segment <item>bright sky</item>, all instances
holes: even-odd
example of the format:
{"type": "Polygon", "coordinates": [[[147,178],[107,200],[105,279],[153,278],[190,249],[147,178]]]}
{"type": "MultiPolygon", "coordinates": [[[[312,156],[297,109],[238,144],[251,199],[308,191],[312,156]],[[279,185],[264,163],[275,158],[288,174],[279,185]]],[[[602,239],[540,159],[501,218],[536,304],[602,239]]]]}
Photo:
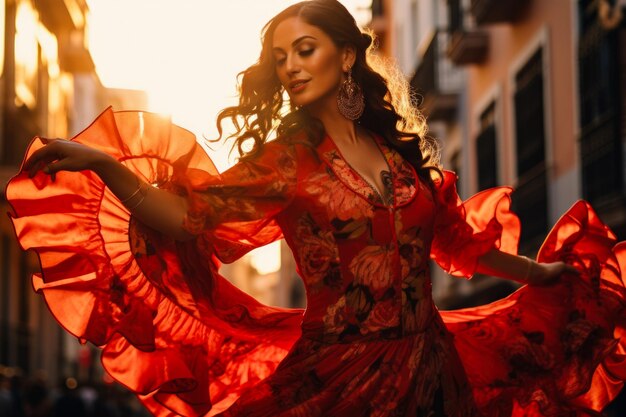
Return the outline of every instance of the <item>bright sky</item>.
{"type": "MultiPolygon", "coordinates": [[[[106,87],[137,89],[149,91],[150,110],[172,115],[174,121],[200,136],[205,135],[212,138],[216,135],[215,118],[218,111],[236,102],[236,75],[257,60],[260,49],[260,30],[267,21],[286,6],[297,2],[292,0],[239,0],[219,1],[197,0],[88,0],[91,13],[88,36],[91,51],[99,77],[106,87]]],[[[344,0],[344,4],[354,13],[358,20],[365,22],[368,15],[363,11],[371,4],[371,0],[344,0]]],[[[218,169],[223,170],[232,162],[225,159],[223,151],[213,156],[218,169]]]]}
{"type": "MultiPolygon", "coordinates": [[[[215,118],[220,109],[236,103],[236,75],[257,60],[260,50],[260,31],[266,22],[285,7],[298,1],[282,0],[87,0],[90,10],[88,40],[99,78],[106,87],[147,90],[150,102],[148,110],[170,114],[174,122],[190,130],[200,137],[215,138],[215,118]]],[[[250,260],[260,273],[276,271],[280,266],[279,247],[275,244],[256,250],[250,260]]],[[[342,0],[343,4],[355,15],[358,23],[365,24],[369,19],[370,0],[342,0]]],[[[219,170],[224,170],[235,161],[227,157],[230,143],[209,152],[219,170]]]]}

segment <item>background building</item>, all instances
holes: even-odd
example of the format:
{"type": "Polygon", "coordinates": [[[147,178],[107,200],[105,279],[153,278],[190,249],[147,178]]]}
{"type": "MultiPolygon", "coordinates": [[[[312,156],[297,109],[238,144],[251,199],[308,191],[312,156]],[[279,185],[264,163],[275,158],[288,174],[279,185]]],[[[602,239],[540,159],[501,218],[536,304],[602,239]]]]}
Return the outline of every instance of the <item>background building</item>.
{"type": "MultiPolygon", "coordinates": [[[[81,130],[109,104],[126,108],[130,104],[145,109],[146,97],[142,92],[104,89],[98,78],[85,41],[88,22],[87,15],[88,9],[84,0],[8,0],[0,2],[1,61],[0,73],[0,182],[3,191],[8,179],[17,172],[28,144],[34,135],[67,138],[81,130]]],[[[34,293],[29,279],[32,273],[38,271],[38,259],[31,253],[23,253],[15,240],[13,230],[8,217],[3,215],[0,219],[0,373],[6,376],[39,374],[54,383],[61,378],[72,376],[83,381],[92,380],[102,376],[98,362],[92,352],[93,347],[82,346],[56,323],[40,296],[34,293]]],[[[0,210],[4,213],[11,212],[1,192],[0,210]]]]}
{"type": "MultiPolygon", "coordinates": [[[[624,179],[626,172],[623,162],[626,118],[624,112],[626,35],[622,13],[624,1],[565,0],[545,1],[519,0],[396,0],[383,8],[385,25],[382,36],[393,41],[381,52],[395,57],[420,96],[422,110],[428,115],[431,134],[443,144],[442,163],[459,174],[458,190],[463,199],[489,186],[514,185],[514,208],[523,223],[520,252],[530,256],[536,253],[550,226],[580,197],[589,200],[602,218],[623,240],[625,230],[624,179]]],[[[489,298],[499,298],[506,290],[499,281],[480,278],[469,283],[436,280],[435,293],[443,307],[455,307],[480,303],[489,298]]]]}

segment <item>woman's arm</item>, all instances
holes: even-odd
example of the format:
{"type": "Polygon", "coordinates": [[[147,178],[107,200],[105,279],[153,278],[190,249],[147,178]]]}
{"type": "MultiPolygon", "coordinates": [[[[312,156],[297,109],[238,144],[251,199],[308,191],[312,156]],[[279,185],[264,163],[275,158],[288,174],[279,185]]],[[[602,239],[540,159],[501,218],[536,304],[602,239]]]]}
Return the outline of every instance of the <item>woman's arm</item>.
{"type": "Polygon", "coordinates": [[[45,173],[51,175],[53,182],[57,171],[71,171],[92,170],[100,177],[110,190],[114,193],[139,221],[156,230],[179,240],[186,240],[193,236],[182,228],[183,219],[187,212],[187,199],[167,191],[158,189],[143,181],[117,160],[105,153],[76,142],[58,139],[42,139],[46,145],[31,155],[24,165],[24,170],[28,171],[32,178],[40,169],[45,173]]]}
{"type": "Polygon", "coordinates": [[[562,262],[546,263],[539,263],[525,257],[513,255],[494,249],[479,258],[478,263],[477,272],[484,274],[497,276],[519,282],[524,284],[537,285],[548,285],[555,282],[563,273],[579,274],[578,270],[572,266],[562,262]]]}
{"type": "Polygon", "coordinates": [[[182,228],[183,220],[187,212],[187,199],[168,191],[156,188],[140,179],[125,166],[110,156],[107,155],[94,165],[93,170],[103,181],[108,187],[123,203],[140,222],[162,233],[179,240],[187,240],[193,236],[182,228]]]}

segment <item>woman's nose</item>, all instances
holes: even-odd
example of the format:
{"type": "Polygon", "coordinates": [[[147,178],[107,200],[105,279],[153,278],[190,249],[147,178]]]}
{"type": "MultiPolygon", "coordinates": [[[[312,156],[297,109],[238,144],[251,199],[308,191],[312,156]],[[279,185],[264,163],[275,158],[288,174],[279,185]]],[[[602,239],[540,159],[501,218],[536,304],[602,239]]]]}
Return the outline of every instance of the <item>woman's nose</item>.
{"type": "Polygon", "coordinates": [[[286,59],[286,69],[289,74],[294,74],[299,72],[300,70],[300,66],[296,56],[294,55],[288,55],[286,59]]]}

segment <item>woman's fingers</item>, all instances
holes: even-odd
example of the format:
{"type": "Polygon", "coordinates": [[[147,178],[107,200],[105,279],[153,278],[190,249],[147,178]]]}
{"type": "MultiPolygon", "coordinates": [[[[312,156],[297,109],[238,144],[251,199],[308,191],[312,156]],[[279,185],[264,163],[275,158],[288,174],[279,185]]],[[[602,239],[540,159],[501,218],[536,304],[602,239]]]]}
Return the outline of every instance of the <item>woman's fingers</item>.
{"type": "Polygon", "coordinates": [[[41,138],[45,140],[46,145],[33,153],[24,164],[24,170],[28,170],[28,174],[31,178],[36,175],[37,171],[42,170],[47,173],[45,167],[50,163],[63,157],[63,156],[58,147],[59,146],[55,146],[56,139],[49,139],[41,138]]]}
{"type": "Polygon", "coordinates": [[[76,142],[59,139],[44,139],[45,145],[41,148],[35,151],[25,163],[24,169],[28,171],[29,177],[34,177],[40,169],[45,173],[51,175],[54,180],[55,174],[60,171],[77,171],[91,168],[94,162],[104,153],[76,142]]]}
{"type": "Polygon", "coordinates": [[[573,266],[559,261],[560,262],[546,263],[540,263],[540,273],[531,279],[529,279],[529,284],[541,286],[548,286],[558,282],[563,274],[571,274],[576,276],[580,275],[580,271],[573,266]]]}
{"type": "Polygon", "coordinates": [[[58,161],[46,164],[42,171],[46,174],[50,175],[52,183],[56,180],[56,173],[65,169],[67,164],[65,159],[63,159],[58,161]]]}
{"type": "Polygon", "coordinates": [[[59,158],[51,149],[43,148],[36,151],[26,162],[24,166],[24,170],[28,170],[29,176],[31,178],[40,170],[44,169],[47,164],[59,158]]]}
{"type": "Polygon", "coordinates": [[[43,172],[50,175],[53,175],[60,171],[67,170],[73,170],[71,163],[67,158],[63,158],[65,159],[60,159],[50,163],[46,164],[44,168],[43,167],[43,172]]]}
{"type": "Polygon", "coordinates": [[[24,169],[28,171],[28,175],[30,178],[34,177],[37,173],[38,171],[43,170],[44,170],[47,164],[45,160],[38,156],[37,158],[30,158],[25,165],[24,169]]]}

